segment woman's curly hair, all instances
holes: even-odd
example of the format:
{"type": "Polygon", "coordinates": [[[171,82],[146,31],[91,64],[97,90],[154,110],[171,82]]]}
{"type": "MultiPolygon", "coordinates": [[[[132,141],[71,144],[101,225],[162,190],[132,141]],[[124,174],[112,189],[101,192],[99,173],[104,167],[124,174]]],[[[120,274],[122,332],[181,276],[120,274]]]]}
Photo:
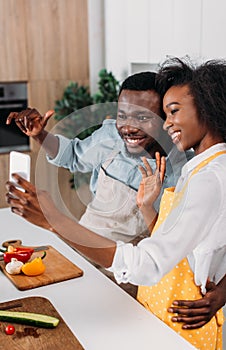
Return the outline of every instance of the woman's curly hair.
{"type": "Polygon", "coordinates": [[[193,97],[200,122],[204,123],[213,134],[222,136],[226,141],[226,61],[222,60],[210,60],[197,66],[191,63],[188,57],[184,58],[185,59],[173,58],[167,59],[160,68],[160,69],[156,77],[156,84],[158,91],[162,97],[171,86],[180,86],[188,85],[189,87],[190,93],[193,97]]]}

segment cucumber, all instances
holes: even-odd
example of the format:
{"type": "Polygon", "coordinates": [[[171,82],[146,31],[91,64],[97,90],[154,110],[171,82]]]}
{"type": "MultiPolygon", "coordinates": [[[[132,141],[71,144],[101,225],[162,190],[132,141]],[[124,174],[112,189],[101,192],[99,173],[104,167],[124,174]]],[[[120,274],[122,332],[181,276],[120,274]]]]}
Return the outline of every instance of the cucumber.
{"type": "Polygon", "coordinates": [[[16,323],[38,327],[49,328],[53,328],[57,326],[59,322],[59,319],[51,316],[41,314],[25,312],[3,311],[0,310],[0,321],[4,321],[9,322],[16,323]]]}

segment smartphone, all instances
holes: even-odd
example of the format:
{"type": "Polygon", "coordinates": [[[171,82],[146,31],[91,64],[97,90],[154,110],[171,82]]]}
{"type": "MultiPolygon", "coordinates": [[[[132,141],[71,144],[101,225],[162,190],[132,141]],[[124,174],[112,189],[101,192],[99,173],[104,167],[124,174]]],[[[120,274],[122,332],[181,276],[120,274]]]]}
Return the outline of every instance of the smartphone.
{"type": "Polygon", "coordinates": [[[20,152],[12,151],[11,153],[10,151],[9,162],[9,180],[13,182],[14,182],[14,180],[12,176],[13,173],[17,173],[28,181],[30,181],[30,165],[31,161],[30,160],[30,156],[27,154],[22,153],[20,152]]]}

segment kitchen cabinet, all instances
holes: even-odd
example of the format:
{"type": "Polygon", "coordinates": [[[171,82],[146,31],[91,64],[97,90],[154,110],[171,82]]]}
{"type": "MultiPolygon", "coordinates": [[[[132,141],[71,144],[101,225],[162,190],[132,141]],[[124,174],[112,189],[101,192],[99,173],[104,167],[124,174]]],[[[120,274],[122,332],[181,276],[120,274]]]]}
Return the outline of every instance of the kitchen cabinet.
{"type": "Polygon", "coordinates": [[[27,41],[27,56],[29,64],[29,80],[59,80],[76,78],[78,80],[86,80],[88,76],[88,45],[87,2],[82,0],[41,0],[37,1],[31,0],[24,0],[26,5],[27,41]]]}
{"type": "Polygon", "coordinates": [[[202,29],[202,38],[201,49],[202,55],[205,59],[220,58],[226,58],[226,44],[225,46],[226,26],[225,16],[226,8],[226,4],[224,0],[218,0],[214,1],[207,0],[209,1],[203,1],[203,6],[202,29]]]}
{"type": "Polygon", "coordinates": [[[186,0],[171,0],[167,1],[163,0],[158,1],[150,0],[148,9],[149,15],[149,47],[148,62],[160,62],[165,59],[167,55],[177,56],[181,57],[188,54],[192,57],[196,57],[200,55],[201,25],[201,18],[202,12],[201,1],[193,0],[188,1],[186,0]]]}
{"type": "Polygon", "coordinates": [[[190,0],[126,0],[122,1],[118,0],[113,1],[109,0],[105,0],[105,25],[106,57],[107,69],[111,70],[117,73],[117,78],[123,80],[131,71],[131,64],[140,64],[140,71],[146,65],[154,65],[160,63],[165,60],[167,56],[176,56],[181,57],[188,55],[193,59],[199,61],[204,59],[222,58],[226,58],[226,46],[224,45],[226,29],[225,14],[226,8],[226,4],[224,0],[190,0]],[[117,23],[116,30],[114,24],[117,23]]]}
{"type": "Polygon", "coordinates": [[[182,56],[188,54],[192,56],[196,56],[200,54],[201,24],[201,1],[193,0],[189,1],[185,0],[158,0],[160,1],[151,0],[127,1],[127,8],[125,17],[127,25],[127,48],[129,62],[152,63],[157,63],[163,60],[167,55],[182,56]]]}
{"type": "Polygon", "coordinates": [[[24,13],[25,15],[25,4],[24,0],[0,0],[0,50],[1,54],[0,75],[0,82],[17,81],[28,81],[28,64],[26,50],[26,23],[24,13]]]}

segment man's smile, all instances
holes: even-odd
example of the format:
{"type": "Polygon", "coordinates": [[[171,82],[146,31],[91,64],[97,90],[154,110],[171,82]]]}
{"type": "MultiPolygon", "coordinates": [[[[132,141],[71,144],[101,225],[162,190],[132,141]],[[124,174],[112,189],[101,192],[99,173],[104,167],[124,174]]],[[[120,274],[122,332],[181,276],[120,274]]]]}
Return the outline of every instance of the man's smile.
{"type": "Polygon", "coordinates": [[[147,135],[130,135],[121,133],[121,136],[123,140],[124,141],[127,148],[134,148],[139,147],[145,148],[145,145],[147,141],[147,135]]]}

